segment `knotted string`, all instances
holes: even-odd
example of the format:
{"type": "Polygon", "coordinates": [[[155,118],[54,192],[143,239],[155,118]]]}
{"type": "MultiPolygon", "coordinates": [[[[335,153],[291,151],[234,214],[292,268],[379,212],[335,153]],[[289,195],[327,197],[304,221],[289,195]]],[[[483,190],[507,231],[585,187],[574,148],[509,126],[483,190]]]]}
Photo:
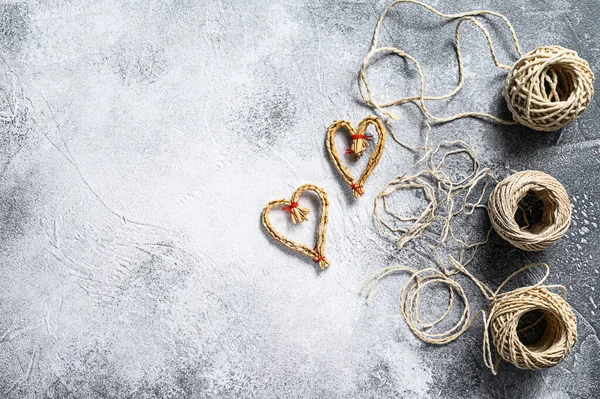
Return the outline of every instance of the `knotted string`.
{"type": "MultiPolygon", "coordinates": [[[[317,249],[317,245],[316,243],[314,247],[313,248],[313,252],[314,250],[317,256],[316,259],[314,259],[312,260],[316,263],[327,262],[325,263],[329,264],[329,262],[324,255],[320,254],[318,250],[317,249]]],[[[320,268],[323,269],[323,268],[324,267],[320,268]]]]}
{"type": "Polygon", "coordinates": [[[286,206],[282,207],[282,210],[287,211],[289,211],[291,213],[293,212],[291,211],[299,205],[298,202],[293,202],[288,206],[286,206]]]}
{"type": "Polygon", "coordinates": [[[371,135],[359,134],[353,134],[349,137],[353,140],[362,139],[367,140],[371,140],[372,138],[372,136],[371,135]]]}
{"type": "Polygon", "coordinates": [[[355,183],[352,183],[351,186],[351,188],[353,191],[354,192],[360,196],[362,196],[364,193],[364,189],[362,185],[359,185],[355,183]]]}

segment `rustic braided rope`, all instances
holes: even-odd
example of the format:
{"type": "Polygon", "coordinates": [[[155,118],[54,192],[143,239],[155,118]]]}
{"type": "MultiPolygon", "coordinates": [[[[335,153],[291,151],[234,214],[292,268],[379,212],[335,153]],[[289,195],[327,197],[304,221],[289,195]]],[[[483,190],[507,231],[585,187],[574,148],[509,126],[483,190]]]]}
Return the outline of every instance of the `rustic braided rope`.
{"type": "Polygon", "coordinates": [[[501,358],[522,369],[536,369],[552,367],[564,359],[570,352],[577,339],[577,326],[575,316],[570,306],[562,297],[566,290],[560,285],[543,285],[549,273],[547,264],[533,264],[525,266],[506,278],[496,291],[492,291],[488,286],[482,283],[452,258],[451,259],[457,269],[473,280],[490,302],[488,315],[483,309],[479,311],[470,319],[471,311],[468,299],[461,285],[447,275],[434,268],[419,270],[404,266],[389,266],[378,271],[366,281],[361,290],[361,294],[365,294],[368,303],[376,285],[386,276],[399,272],[408,273],[410,278],[402,285],[400,297],[400,312],[412,333],[424,342],[440,345],[449,343],[460,337],[472,324],[478,316],[482,315],[484,322],[484,329],[482,349],[484,363],[496,376],[501,358]],[[434,284],[445,286],[449,292],[448,304],[442,315],[431,323],[422,322],[419,309],[422,290],[434,284]],[[539,323],[541,319],[523,328],[518,328],[521,317],[532,311],[540,311],[546,324],[543,336],[533,345],[524,345],[519,338],[518,333],[531,328],[539,323]],[[501,292],[505,285],[516,276],[524,271],[542,265],[546,270],[544,277],[534,285],[518,288],[508,292],[501,292]],[[455,323],[444,330],[433,333],[433,329],[449,316],[457,298],[463,303],[463,309],[455,323]],[[562,288],[562,295],[553,294],[549,289],[562,288]],[[492,343],[499,357],[494,361],[492,351],[492,343]]]}
{"type": "Polygon", "coordinates": [[[539,251],[553,244],[565,234],[570,224],[571,218],[571,205],[567,191],[555,178],[543,172],[527,170],[511,175],[498,184],[491,194],[488,201],[488,211],[492,225],[500,237],[521,249],[529,251],[539,251]],[[540,221],[531,226],[520,227],[515,219],[515,215],[519,208],[519,202],[530,192],[534,192],[543,204],[543,214],[540,221]]]}
{"type": "Polygon", "coordinates": [[[427,129],[424,146],[412,146],[397,140],[390,126],[386,123],[395,140],[405,147],[411,149],[429,149],[428,142],[431,127],[429,121],[441,123],[467,117],[479,117],[503,124],[513,124],[520,123],[533,129],[545,131],[557,130],[576,119],[588,106],[592,97],[594,76],[587,62],[579,57],[576,52],[557,46],[540,47],[529,53],[523,55],[514,29],[506,17],[499,13],[482,10],[453,14],[445,14],[428,5],[415,0],[397,0],[390,4],[382,13],[376,25],[370,50],[365,57],[358,74],[358,87],[364,101],[382,114],[392,119],[399,119],[396,115],[385,109],[413,101],[423,112],[427,129]],[[420,64],[415,58],[403,51],[391,46],[378,47],[380,31],[385,18],[392,8],[401,3],[411,3],[422,7],[445,19],[453,20],[458,19],[455,31],[455,39],[459,76],[459,82],[453,90],[443,95],[433,96],[425,95],[425,78],[420,64]],[[465,112],[446,117],[433,116],[426,105],[426,101],[438,101],[450,98],[460,91],[464,84],[464,69],[460,39],[460,29],[464,22],[470,22],[484,34],[494,64],[499,68],[509,71],[505,84],[503,94],[513,115],[513,120],[505,120],[487,113],[477,112],[465,112]],[[387,53],[404,58],[414,65],[419,75],[419,94],[388,101],[375,100],[367,78],[366,70],[373,56],[387,53]],[[489,32],[475,17],[490,16],[500,18],[509,30],[519,59],[512,67],[499,62],[489,32]]]}
{"type": "Polygon", "coordinates": [[[386,138],[386,130],[380,119],[375,116],[368,116],[360,122],[357,130],[348,122],[343,120],[339,120],[332,123],[328,129],[326,139],[326,146],[331,159],[334,165],[342,177],[350,187],[355,198],[363,195],[366,181],[377,165],[382,156],[386,138]],[[366,148],[367,144],[367,138],[366,131],[369,125],[374,125],[378,138],[376,146],[371,155],[363,172],[356,181],[341,159],[339,154],[335,145],[335,136],[338,131],[344,130],[350,134],[352,141],[351,153],[357,158],[361,156],[366,148]]]}
{"type": "Polygon", "coordinates": [[[262,211],[262,223],[265,228],[272,238],[281,243],[290,249],[301,253],[309,257],[319,264],[320,269],[327,267],[331,264],[325,257],[326,232],[328,223],[328,217],[329,203],[327,193],[322,188],[310,184],[306,184],[299,187],[292,195],[290,200],[284,199],[280,199],[269,202],[262,211]],[[308,208],[299,206],[299,197],[306,191],[314,192],[320,199],[322,208],[317,233],[317,242],[314,248],[310,248],[287,238],[273,227],[269,218],[269,214],[272,209],[280,206],[282,210],[289,212],[292,223],[301,222],[308,220],[307,216],[309,212],[308,208]]]}

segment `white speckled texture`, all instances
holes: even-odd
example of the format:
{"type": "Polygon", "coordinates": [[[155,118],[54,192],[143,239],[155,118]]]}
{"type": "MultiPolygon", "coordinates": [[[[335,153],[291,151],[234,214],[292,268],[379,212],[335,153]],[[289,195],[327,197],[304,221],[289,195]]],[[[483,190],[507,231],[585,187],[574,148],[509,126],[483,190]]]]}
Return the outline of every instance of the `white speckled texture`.
{"type": "MultiPolygon", "coordinates": [[[[369,45],[374,25],[386,1],[347,2],[313,1],[66,0],[0,2],[0,111],[15,118],[0,125],[0,398],[177,398],[181,397],[334,398],[596,398],[600,395],[599,326],[600,125],[597,96],[580,120],[552,135],[468,119],[434,128],[433,140],[464,138],[475,148],[482,162],[501,176],[526,167],[546,171],[564,183],[574,203],[573,224],[566,238],[546,251],[531,254],[515,250],[495,236],[472,268],[492,286],[525,263],[544,260],[552,266],[551,282],[565,284],[579,322],[579,340],[569,358],[553,369],[529,373],[504,364],[497,378],[482,366],[480,320],[457,342],[441,347],[427,346],[412,336],[397,312],[398,277],[383,282],[369,307],[357,293],[363,281],[378,268],[396,262],[425,267],[427,259],[409,248],[401,252],[378,233],[371,216],[376,192],[394,175],[403,173],[415,158],[391,140],[360,201],[353,200],[328,160],[324,144],[325,130],[334,119],[348,119],[355,123],[370,113],[357,96],[356,74],[369,45]],[[312,261],[289,252],[270,239],[260,225],[260,210],[269,200],[287,197],[302,183],[314,183],[327,189],[331,203],[327,253],[334,266],[318,273],[312,261]]],[[[595,0],[566,1],[460,1],[431,3],[448,12],[485,8],[502,12],[514,23],[525,51],[544,44],[559,44],[576,50],[600,73],[600,11],[595,0]]],[[[452,27],[410,5],[386,21],[382,41],[401,47],[422,61],[430,92],[443,93],[456,83],[452,27]]],[[[504,74],[493,67],[480,34],[469,28],[464,32],[467,84],[457,99],[431,108],[441,115],[467,109],[507,113],[500,92],[504,74]]],[[[399,60],[387,60],[372,68],[374,86],[386,94],[416,93],[416,76],[399,60]]],[[[397,130],[407,141],[418,142],[421,117],[413,106],[402,108],[397,130]]],[[[493,21],[491,31],[503,62],[515,61],[505,29],[493,21]]],[[[311,241],[314,224],[287,230],[297,238],[311,241]]],[[[465,281],[475,307],[485,305],[479,294],[465,281]]],[[[405,207],[420,205],[415,197],[405,207]]]]}

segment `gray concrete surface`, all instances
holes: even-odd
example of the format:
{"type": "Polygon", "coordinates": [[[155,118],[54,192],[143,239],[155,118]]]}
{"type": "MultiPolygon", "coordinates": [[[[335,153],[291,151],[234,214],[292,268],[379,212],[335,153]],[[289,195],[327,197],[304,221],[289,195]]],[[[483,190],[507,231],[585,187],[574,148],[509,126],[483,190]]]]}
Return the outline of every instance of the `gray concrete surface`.
{"type": "MultiPolygon", "coordinates": [[[[423,268],[428,261],[412,250],[399,251],[378,233],[372,218],[374,196],[387,180],[406,170],[415,158],[391,140],[362,200],[352,201],[326,157],[323,134],[333,120],[343,118],[356,122],[370,113],[357,96],[356,74],[369,45],[374,24],[387,2],[273,1],[65,1],[3,1],[0,6],[1,103],[0,142],[0,398],[108,398],[243,397],[272,398],[596,398],[600,395],[599,324],[600,130],[598,96],[580,120],[551,135],[469,119],[434,128],[433,140],[463,138],[475,148],[482,162],[500,176],[529,167],[551,173],[567,187],[574,204],[574,222],[567,237],[543,253],[522,253],[494,236],[472,269],[492,286],[529,261],[547,261],[552,268],[550,282],[564,284],[578,319],[579,341],[568,358],[557,367],[543,371],[521,371],[505,363],[495,378],[483,365],[481,357],[482,326],[480,320],[459,340],[442,348],[425,345],[412,336],[396,310],[401,277],[384,281],[369,307],[357,293],[363,281],[377,269],[397,261],[423,268]],[[259,213],[268,200],[289,196],[298,185],[309,182],[326,188],[332,203],[327,248],[333,267],[317,274],[313,263],[282,249],[267,237],[260,225],[259,213]]],[[[483,8],[501,11],[514,23],[525,51],[543,44],[559,44],[576,50],[599,72],[599,9],[596,1],[461,1],[431,3],[448,12],[483,8]]],[[[444,93],[457,81],[451,37],[453,28],[409,5],[387,21],[382,41],[402,48],[421,59],[431,92],[444,93]]],[[[457,99],[431,107],[440,114],[469,109],[507,113],[499,92],[504,76],[484,53],[484,39],[472,29],[465,30],[467,84],[457,99]]],[[[416,92],[416,76],[398,60],[384,60],[372,69],[378,91],[390,94],[416,92]]],[[[422,119],[413,106],[398,110],[404,118],[394,125],[406,140],[418,142],[422,119]]],[[[503,62],[516,60],[504,29],[496,22],[489,23],[503,62]]],[[[311,227],[285,230],[299,239],[310,240],[311,227]]],[[[465,282],[474,307],[486,305],[471,285],[465,282]]],[[[420,201],[414,197],[405,206],[417,207],[420,201]]],[[[440,298],[429,298],[432,310],[440,298]]]]}

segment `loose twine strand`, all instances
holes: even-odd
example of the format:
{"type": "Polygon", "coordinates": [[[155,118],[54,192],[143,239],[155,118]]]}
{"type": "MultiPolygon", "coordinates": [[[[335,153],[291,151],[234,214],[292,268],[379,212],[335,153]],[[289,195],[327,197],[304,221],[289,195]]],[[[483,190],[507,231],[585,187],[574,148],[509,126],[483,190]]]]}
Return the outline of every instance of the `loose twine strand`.
{"type": "MultiPolygon", "coordinates": [[[[415,0],[398,0],[388,6],[377,21],[370,50],[364,60],[358,75],[358,87],[364,100],[387,118],[384,123],[395,141],[409,150],[425,150],[425,154],[415,164],[425,161],[426,168],[417,174],[396,177],[386,185],[377,197],[374,211],[377,224],[382,232],[389,237],[397,237],[400,249],[410,241],[421,236],[426,228],[438,220],[444,224],[439,242],[433,247],[439,262],[443,265],[437,250],[449,236],[461,245],[461,252],[485,244],[487,240],[470,246],[455,237],[450,224],[452,218],[462,213],[468,215],[481,208],[485,209],[484,198],[489,183],[496,180],[489,170],[481,168],[473,150],[464,142],[442,142],[433,150],[429,144],[431,121],[440,123],[471,116],[486,118],[499,123],[508,124],[520,123],[541,130],[555,130],[577,117],[588,105],[593,93],[593,75],[586,61],[579,58],[575,52],[557,46],[541,47],[524,55],[520,47],[514,27],[503,14],[482,10],[453,14],[445,14],[428,5],[415,0]],[[436,96],[425,96],[425,79],[420,64],[414,57],[394,47],[378,47],[380,32],[388,13],[399,3],[413,3],[447,20],[456,20],[455,40],[460,82],[447,94],[436,96]],[[465,81],[460,35],[464,22],[470,22],[484,34],[493,62],[497,67],[509,71],[503,92],[514,120],[505,120],[489,114],[474,112],[459,113],[448,117],[435,117],[426,106],[426,101],[437,101],[450,98],[460,91],[465,81]],[[375,101],[367,79],[366,70],[371,58],[380,53],[391,53],[409,60],[417,69],[419,76],[419,94],[382,102],[375,101]],[[416,104],[424,115],[427,129],[423,146],[410,146],[396,136],[388,120],[399,118],[386,109],[409,102],[416,104]],[[501,63],[495,51],[489,32],[475,17],[495,17],[500,19],[509,31],[519,60],[512,66],[501,63]],[[388,197],[399,189],[422,189],[428,204],[420,215],[405,217],[398,215],[389,204],[388,197]],[[467,155],[473,163],[473,173],[459,182],[453,182],[441,168],[447,156],[459,153],[467,155]],[[438,165],[434,161],[441,146],[458,145],[458,150],[445,152],[438,165]],[[380,218],[382,212],[401,223],[413,223],[408,227],[396,227],[380,218]],[[480,182],[485,182],[480,195],[471,205],[467,201],[480,182]],[[462,195],[464,199],[462,206],[456,207],[454,199],[462,195]],[[446,213],[441,215],[440,208],[446,208],[446,213]],[[441,197],[436,197],[436,187],[441,197]]],[[[512,185],[502,184],[490,197],[490,216],[493,226],[500,236],[522,249],[539,250],[553,243],[565,233],[570,219],[570,204],[565,190],[554,178],[552,183],[547,183],[549,176],[532,171],[524,171],[521,175],[526,183],[511,191],[507,191],[512,185]],[[513,209],[530,189],[542,195],[547,192],[548,201],[543,197],[545,219],[535,226],[520,228],[514,219],[513,209]],[[548,189],[539,189],[549,184],[548,189]]]]}
{"type": "Polygon", "coordinates": [[[321,270],[331,265],[329,261],[325,256],[326,233],[329,217],[328,213],[329,209],[329,202],[327,194],[324,189],[314,185],[306,184],[299,187],[292,195],[290,200],[284,199],[280,199],[269,202],[263,210],[261,219],[263,225],[272,238],[294,251],[304,254],[318,264],[321,270]],[[312,248],[289,239],[275,229],[270,221],[269,214],[273,208],[280,207],[282,210],[290,213],[290,217],[293,224],[300,223],[308,220],[309,209],[305,207],[301,207],[298,201],[301,195],[307,191],[311,191],[317,195],[321,202],[321,211],[317,233],[317,238],[316,245],[312,248]]]}
{"type": "Polygon", "coordinates": [[[458,214],[472,215],[476,209],[488,209],[493,227],[501,237],[523,249],[530,250],[553,243],[563,235],[570,221],[570,204],[567,193],[557,180],[540,171],[524,171],[510,176],[499,183],[488,168],[482,168],[473,149],[462,140],[441,142],[436,148],[428,151],[424,159],[425,169],[413,175],[398,176],[388,183],[376,198],[374,215],[381,233],[397,241],[399,248],[420,237],[436,221],[441,221],[441,230],[435,244],[429,245],[441,269],[431,267],[420,270],[405,266],[389,266],[378,271],[366,282],[361,290],[369,300],[373,288],[386,276],[400,272],[408,273],[409,277],[402,287],[400,295],[400,312],[413,334],[423,341],[434,344],[446,344],[460,337],[480,314],[484,320],[483,363],[496,375],[501,358],[523,369],[534,369],[551,367],[566,357],[576,341],[576,320],[569,305],[563,298],[565,290],[562,286],[544,285],[550,270],[546,264],[529,264],[510,275],[495,292],[465,269],[474,258],[479,247],[488,242],[492,228],[489,229],[483,241],[469,243],[455,234],[451,222],[458,214]],[[426,323],[420,318],[419,306],[422,290],[436,284],[446,285],[449,293],[448,303],[442,315],[432,322],[426,323]],[[426,203],[425,209],[419,214],[412,216],[399,216],[387,199],[397,190],[419,189],[423,191],[426,203]],[[542,221],[521,229],[515,220],[519,202],[531,189],[541,197],[544,207],[542,221]],[[472,280],[490,303],[488,313],[482,310],[472,317],[468,299],[461,285],[450,277],[460,272],[472,280]],[[518,334],[536,325],[541,319],[523,329],[518,328],[521,317],[532,310],[541,312],[546,323],[544,334],[534,345],[527,346],[520,341],[518,334]],[[542,265],[547,271],[538,283],[503,293],[502,289],[516,276],[524,271],[542,265]],[[458,154],[465,154],[472,163],[472,169],[465,177],[452,179],[444,166],[449,157],[458,154]],[[434,333],[433,328],[448,318],[456,301],[463,302],[463,309],[455,323],[446,329],[434,333]],[[449,239],[460,246],[458,260],[450,254],[448,266],[438,251],[449,239]],[[408,227],[397,227],[383,219],[383,214],[399,222],[408,223],[408,227]],[[498,183],[490,196],[487,207],[484,203],[486,194],[491,183],[498,183]],[[563,292],[559,295],[549,292],[553,288],[561,288],[563,292]],[[498,356],[493,359],[492,342],[498,356]],[[473,250],[470,257],[465,256],[469,250],[473,250]]]}
{"type": "Polygon", "coordinates": [[[365,57],[358,74],[358,88],[364,101],[387,118],[398,121],[398,116],[387,110],[392,107],[411,102],[416,104],[424,115],[427,129],[424,146],[413,146],[397,139],[388,121],[384,121],[393,137],[400,145],[412,150],[430,150],[428,142],[431,131],[431,122],[443,123],[467,117],[475,117],[487,119],[504,125],[522,124],[536,130],[547,131],[557,130],[576,119],[588,106],[594,91],[593,86],[594,76],[587,62],[579,57],[576,52],[557,46],[540,47],[524,55],[520,47],[514,27],[504,15],[492,11],[480,10],[455,14],[445,14],[428,5],[415,0],[397,0],[389,5],[382,13],[376,25],[370,50],[365,57]],[[459,81],[455,88],[446,94],[434,96],[425,94],[425,78],[420,63],[411,55],[397,48],[389,46],[378,47],[380,31],[386,17],[390,10],[400,3],[413,3],[445,19],[452,20],[458,19],[455,30],[455,42],[459,76],[459,81]],[[465,22],[470,22],[483,33],[493,61],[496,67],[509,71],[503,90],[503,95],[513,116],[513,120],[506,120],[488,113],[476,112],[464,112],[446,117],[439,117],[432,114],[426,105],[426,101],[440,101],[456,95],[464,85],[465,79],[460,34],[461,28],[465,22]],[[386,101],[375,100],[372,89],[368,81],[366,70],[373,57],[387,53],[404,58],[414,65],[419,75],[419,94],[386,101]],[[475,18],[483,16],[497,17],[505,24],[509,31],[519,60],[511,66],[502,63],[498,60],[489,31],[475,18]]]}
{"type": "MultiPolygon", "coordinates": [[[[571,205],[567,191],[558,180],[542,171],[526,170],[509,176],[500,182],[495,178],[489,168],[482,168],[473,149],[462,140],[440,142],[436,148],[426,154],[425,161],[425,169],[413,175],[403,175],[393,178],[377,195],[374,208],[374,218],[381,233],[391,239],[397,241],[398,248],[402,248],[409,242],[422,236],[427,228],[437,221],[442,222],[442,228],[437,242],[431,246],[441,265],[445,265],[437,250],[450,238],[460,246],[461,254],[459,260],[462,264],[464,251],[478,248],[487,243],[492,229],[502,238],[518,248],[528,251],[537,251],[547,248],[564,236],[571,222],[571,205]],[[487,210],[492,226],[483,241],[470,244],[455,235],[451,222],[458,214],[471,215],[478,209],[487,210]],[[422,189],[426,204],[424,210],[418,215],[403,216],[394,210],[389,198],[399,190],[422,189]],[[520,203],[529,193],[533,193],[542,201],[542,219],[533,225],[520,226],[514,216],[521,207],[520,203]],[[468,175],[457,181],[452,181],[443,167],[448,157],[464,153],[472,163],[472,170],[468,175]],[[487,191],[491,183],[498,183],[489,196],[487,205],[484,204],[487,191]],[[442,151],[446,147],[450,148],[442,151]]],[[[526,213],[522,211],[526,220],[526,213]]]]}
{"type": "Polygon", "coordinates": [[[366,181],[377,165],[383,154],[386,138],[386,130],[380,119],[375,116],[368,116],[360,122],[357,131],[349,121],[340,120],[333,122],[328,129],[326,137],[326,146],[332,162],[344,180],[352,190],[354,198],[358,198],[364,194],[364,186],[366,181]],[[368,144],[370,137],[365,133],[369,125],[374,125],[377,134],[378,140],[364,170],[356,181],[353,176],[342,160],[336,147],[335,142],[335,136],[340,131],[346,131],[350,136],[353,142],[348,152],[358,158],[362,156],[368,144]]]}
{"type": "Polygon", "coordinates": [[[420,270],[400,265],[390,266],[380,270],[367,280],[361,289],[361,295],[365,293],[368,304],[375,287],[383,278],[392,274],[402,272],[410,274],[401,289],[399,304],[400,311],[407,325],[414,335],[425,342],[438,345],[446,344],[455,340],[468,330],[475,320],[481,315],[484,329],[482,347],[484,365],[496,376],[501,358],[519,368],[531,370],[551,367],[557,364],[567,356],[577,339],[577,328],[575,316],[570,306],[563,298],[566,290],[562,285],[544,285],[549,273],[549,267],[545,264],[532,264],[525,266],[508,276],[495,291],[477,279],[458,262],[454,258],[450,257],[454,267],[473,281],[490,303],[488,311],[480,310],[471,319],[471,311],[468,299],[461,285],[436,268],[428,268],[420,270]],[[442,315],[431,323],[424,322],[421,318],[419,308],[422,291],[433,284],[440,284],[447,287],[449,294],[448,304],[442,315]],[[522,287],[506,292],[502,292],[503,288],[519,274],[534,267],[544,267],[546,273],[538,282],[530,286],[522,287]],[[534,344],[526,345],[521,342],[518,334],[535,326],[543,320],[547,323],[543,336],[534,344]],[[463,309],[455,323],[440,332],[432,332],[433,328],[438,325],[449,316],[457,300],[463,303],[463,309]],[[524,328],[518,328],[522,316],[533,311],[539,311],[544,316],[524,328]],[[549,291],[557,288],[562,290],[560,295],[549,291]],[[496,352],[496,360],[493,355],[492,343],[496,352]]]}
{"type": "Polygon", "coordinates": [[[396,241],[399,248],[402,248],[411,241],[420,238],[428,227],[438,220],[442,225],[438,240],[430,247],[434,252],[440,265],[447,271],[448,270],[438,251],[449,239],[458,244],[460,253],[458,258],[461,263],[466,265],[471,261],[479,247],[487,243],[492,229],[490,228],[483,240],[471,243],[456,235],[451,221],[460,214],[471,215],[478,209],[487,210],[484,201],[490,184],[497,181],[489,168],[482,168],[473,149],[462,140],[440,142],[436,148],[428,152],[425,158],[425,168],[414,175],[405,175],[394,177],[382,190],[375,199],[374,218],[381,233],[391,239],[396,241]],[[419,215],[404,216],[395,211],[389,198],[398,191],[416,189],[423,191],[426,203],[424,210],[419,215]],[[448,157],[464,153],[472,163],[472,169],[465,177],[454,180],[450,177],[444,167],[448,157]],[[468,261],[464,254],[473,249],[472,255],[468,261]]]}

